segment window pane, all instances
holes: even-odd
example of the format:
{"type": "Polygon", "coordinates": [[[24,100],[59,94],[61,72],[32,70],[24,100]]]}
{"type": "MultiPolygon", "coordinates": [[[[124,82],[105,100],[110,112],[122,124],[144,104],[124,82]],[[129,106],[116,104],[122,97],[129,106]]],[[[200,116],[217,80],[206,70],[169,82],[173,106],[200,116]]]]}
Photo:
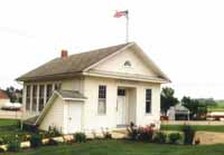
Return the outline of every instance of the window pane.
{"type": "Polygon", "coordinates": [[[146,100],[145,104],[146,102],[145,106],[145,109],[146,113],[151,113],[151,98],[152,94],[151,93],[151,89],[146,89],[146,98],[145,96],[146,100]]]}
{"type": "Polygon", "coordinates": [[[32,111],[36,111],[37,107],[37,85],[33,85],[33,89],[32,100],[33,98],[32,107],[32,111]]]}
{"type": "Polygon", "coordinates": [[[98,95],[98,113],[101,114],[105,114],[106,112],[106,86],[102,85],[99,86],[98,95]]]}
{"type": "Polygon", "coordinates": [[[30,85],[26,86],[26,110],[30,110],[30,86],[28,86],[30,85]]]}
{"type": "Polygon", "coordinates": [[[47,87],[47,92],[46,97],[47,95],[47,101],[48,101],[52,94],[52,84],[48,84],[47,87]]]}
{"type": "Polygon", "coordinates": [[[151,89],[146,89],[146,100],[151,100],[151,89]]]}
{"type": "Polygon", "coordinates": [[[146,102],[146,113],[150,113],[151,111],[151,102],[146,102]]]}
{"type": "Polygon", "coordinates": [[[56,90],[60,90],[61,86],[61,83],[55,83],[54,88],[56,90]]]}
{"type": "Polygon", "coordinates": [[[99,86],[99,98],[106,98],[106,86],[101,86],[103,85],[99,86]]]}
{"type": "Polygon", "coordinates": [[[125,89],[118,89],[118,96],[125,96],[125,89]]]}
{"type": "Polygon", "coordinates": [[[105,114],[106,112],[106,100],[105,99],[101,99],[101,101],[99,98],[98,109],[98,113],[101,114],[105,114]]]}
{"type": "Polygon", "coordinates": [[[39,92],[39,109],[37,110],[41,111],[43,109],[44,105],[44,85],[40,85],[39,92]]]}

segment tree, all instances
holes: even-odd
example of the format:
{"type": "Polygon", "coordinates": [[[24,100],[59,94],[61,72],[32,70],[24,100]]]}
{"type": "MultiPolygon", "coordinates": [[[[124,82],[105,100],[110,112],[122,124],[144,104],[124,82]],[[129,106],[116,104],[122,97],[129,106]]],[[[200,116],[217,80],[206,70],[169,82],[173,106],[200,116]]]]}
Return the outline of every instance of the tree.
{"type": "Polygon", "coordinates": [[[208,106],[212,104],[215,104],[215,101],[210,99],[192,99],[189,97],[184,96],[181,101],[183,106],[184,106],[189,109],[191,114],[190,113],[191,119],[201,119],[205,118],[206,115],[208,110],[208,106]]]}
{"type": "Polygon", "coordinates": [[[12,86],[8,87],[7,87],[5,92],[6,92],[10,99],[10,102],[15,103],[13,102],[18,102],[22,103],[22,89],[17,89],[12,86]]]}
{"type": "Polygon", "coordinates": [[[162,89],[161,96],[161,111],[165,113],[167,113],[167,110],[172,106],[174,106],[179,102],[177,98],[174,97],[174,89],[173,89],[169,87],[165,87],[162,89]]]}

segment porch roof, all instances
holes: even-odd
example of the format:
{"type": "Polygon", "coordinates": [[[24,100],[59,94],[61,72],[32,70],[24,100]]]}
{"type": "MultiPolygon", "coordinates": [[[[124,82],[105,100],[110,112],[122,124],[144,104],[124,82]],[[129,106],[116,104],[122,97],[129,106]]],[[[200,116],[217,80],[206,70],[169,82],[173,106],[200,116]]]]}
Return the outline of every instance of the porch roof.
{"type": "Polygon", "coordinates": [[[68,90],[61,90],[56,92],[65,100],[72,99],[86,99],[86,97],[83,97],[85,96],[78,91],[68,90]]]}

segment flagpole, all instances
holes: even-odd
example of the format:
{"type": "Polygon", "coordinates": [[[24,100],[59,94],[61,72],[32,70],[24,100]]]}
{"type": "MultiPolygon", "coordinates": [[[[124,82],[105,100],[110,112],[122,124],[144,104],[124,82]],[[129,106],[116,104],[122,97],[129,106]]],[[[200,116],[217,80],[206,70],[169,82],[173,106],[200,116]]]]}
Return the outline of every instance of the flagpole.
{"type": "Polygon", "coordinates": [[[126,43],[128,43],[129,39],[129,13],[127,9],[126,14],[126,43]]]}

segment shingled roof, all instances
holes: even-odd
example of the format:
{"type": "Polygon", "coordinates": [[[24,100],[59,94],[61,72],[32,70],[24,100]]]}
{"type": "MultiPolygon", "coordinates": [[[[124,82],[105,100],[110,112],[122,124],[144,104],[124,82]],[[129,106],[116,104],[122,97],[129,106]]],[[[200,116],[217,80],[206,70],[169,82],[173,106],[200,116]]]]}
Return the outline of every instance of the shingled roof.
{"type": "Polygon", "coordinates": [[[37,68],[17,78],[18,81],[23,81],[40,80],[44,80],[52,78],[74,76],[74,74],[76,74],[80,73],[85,69],[110,55],[118,51],[126,46],[131,43],[124,43],[126,44],[122,44],[105,48],[103,48],[82,53],[71,55],[64,59],[60,58],[56,58],[37,68]]]}

